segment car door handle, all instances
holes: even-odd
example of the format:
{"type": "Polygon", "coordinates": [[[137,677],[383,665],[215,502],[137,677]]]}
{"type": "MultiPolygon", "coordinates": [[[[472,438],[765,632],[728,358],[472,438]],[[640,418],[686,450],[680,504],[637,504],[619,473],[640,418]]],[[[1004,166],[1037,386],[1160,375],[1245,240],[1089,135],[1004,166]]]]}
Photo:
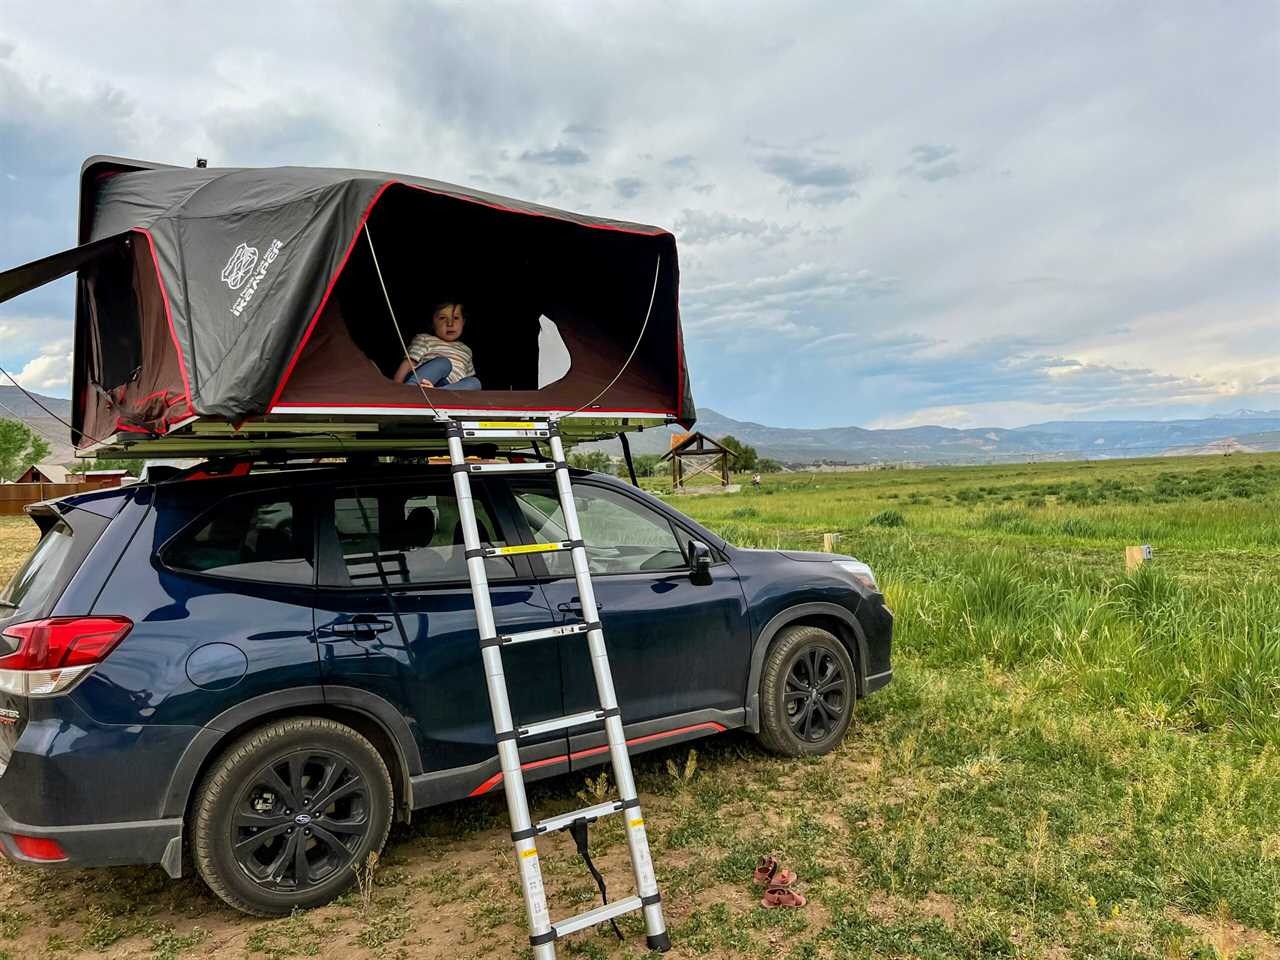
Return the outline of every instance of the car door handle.
{"type": "MultiPolygon", "coordinates": [[[[557,604],[558,611],[564,613],[580,613],[582,609],[582,605],[580,599],[575,597],[573,600],[557,604]]],[[[603,611],[606,605],[597,602],[596,606],[598,611],[603,611]]]]}
{"type": "Polygon", "coordinates": [[[341,637],[373,635],[391,630],[394,625],[390,622],[371,615],[355,616],[350,621],[336,622],[325,628],[330,632],[341,637]]]}

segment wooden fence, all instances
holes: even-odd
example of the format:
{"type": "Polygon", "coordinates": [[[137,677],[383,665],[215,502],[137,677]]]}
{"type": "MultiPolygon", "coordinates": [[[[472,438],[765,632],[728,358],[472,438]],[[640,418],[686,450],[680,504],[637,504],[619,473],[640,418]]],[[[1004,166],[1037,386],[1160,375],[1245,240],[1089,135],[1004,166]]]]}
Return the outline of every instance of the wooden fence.
{"type": "Polygon", "coordinates": [[[117,479],[99,480],[95,478],[87,478],[81,483],[26,483],[0,484],[0,515],[24,515],[26,505],[71,494],[91,491],[119,485],[117,479]]]}

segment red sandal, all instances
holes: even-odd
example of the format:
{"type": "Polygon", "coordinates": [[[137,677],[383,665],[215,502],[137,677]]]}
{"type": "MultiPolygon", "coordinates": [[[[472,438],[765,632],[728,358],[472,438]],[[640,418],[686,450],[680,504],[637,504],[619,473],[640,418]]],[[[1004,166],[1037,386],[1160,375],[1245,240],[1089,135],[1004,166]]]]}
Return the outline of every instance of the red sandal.
{"type": "Polygon", "coordinates": [[[797,875],[790,869],[780,868],[780,864],[776,856],[770,854],[761,858],[753,874],[753,881],[757,886],[778,887],[789,887],[796,881],[797,875]]]}
{"type": "Polygon", "coordinates": [[[782,908],[800,908],[806,906],[807,900],[804,896],[787,887],[780,887],[770,886],[766,891],[761,901],[761,906],[767,909],[782,908]]]}

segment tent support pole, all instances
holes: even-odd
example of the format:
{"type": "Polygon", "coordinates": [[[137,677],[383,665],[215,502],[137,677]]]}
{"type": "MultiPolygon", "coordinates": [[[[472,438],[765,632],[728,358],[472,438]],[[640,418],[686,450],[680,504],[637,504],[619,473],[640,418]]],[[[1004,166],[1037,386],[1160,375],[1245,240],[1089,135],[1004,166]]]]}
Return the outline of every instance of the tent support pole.
{"type": "Polygon", "coordinates": [[[622,449],[624,458],[628,471],[631,482],[635,487],[639,487],[628,438],[625,432],[618,434],[622,449]]]}

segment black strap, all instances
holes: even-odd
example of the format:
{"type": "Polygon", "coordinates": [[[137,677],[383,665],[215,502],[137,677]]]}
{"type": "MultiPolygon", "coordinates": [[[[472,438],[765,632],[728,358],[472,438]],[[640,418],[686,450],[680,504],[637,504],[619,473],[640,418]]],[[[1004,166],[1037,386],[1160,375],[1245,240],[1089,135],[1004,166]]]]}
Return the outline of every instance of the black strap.
{"type": "Polygon", "coordinates": [[[537,946],[553,942],[557,939],[557,935],[553,927],[553,929],[543,934],[530,936],[530,945],[537,946]]]}
{"type": "Polygon", "coordinates": [[[529,839],[537,836],[537,831],[535,827],[530,827],[520,831],[512,831],[511,836],[512,842],[517,842],[524,839],[529,839]]]}
{"type": "MultiPolygon", "coordinates": [[[[586,818],[579,818],[571,823],[567,828],[584,863],[596,882],[601,894],[603,903],[607,905],[608,901],[605,880],[594,864],[590,856],[588,846],[588,824],[586,818]]],[[[625,940],[614,919],[609,921],[620,942],[625,940]]]]}

